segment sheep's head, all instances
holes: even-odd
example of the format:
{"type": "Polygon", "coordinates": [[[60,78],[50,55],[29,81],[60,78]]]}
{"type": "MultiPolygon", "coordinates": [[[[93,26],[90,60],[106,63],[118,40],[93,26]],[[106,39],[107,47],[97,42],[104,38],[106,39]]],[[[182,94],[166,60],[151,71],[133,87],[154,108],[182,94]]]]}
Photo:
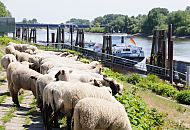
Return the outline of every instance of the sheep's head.
{"type": "Polygon", "coordinates": [[[115,95],[118,93],[118,94],[122,94],[123,86],[123,85],[117,82],[111,78],[105,78],[104,76],[103,80],[104,78],[103,85],[111,88],[114,96],[115,95]]]}
{"type": "Polygon", "coordinates": [[[59,70],[55,76],[56,80],[57,81],[61,80],[62,81],[69,81],[70,79],[70,73],[72,73],[72,70],[59,70]]]}
{"type": "Polygon", "coordinates": [[[40,72],[40,58],[38,57],[30,57],[29,60],[30,64],[31,63],[29,67],[30,68],[38,72],[40,72]]]}

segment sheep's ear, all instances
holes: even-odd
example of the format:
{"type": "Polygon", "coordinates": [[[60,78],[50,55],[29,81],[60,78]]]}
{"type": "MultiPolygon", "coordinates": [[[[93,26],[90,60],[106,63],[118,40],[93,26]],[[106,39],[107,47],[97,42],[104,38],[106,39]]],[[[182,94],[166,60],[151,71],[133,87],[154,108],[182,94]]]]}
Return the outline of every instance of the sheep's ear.
{"type": "Polygon", "coordinates": [[[65,70],[60,70],[60,72],[63,76],[65,74],[65,70]]]}
{"type": "Polygon", "coordinates": [[[61,71],[58,71],[58,72],[55,76],[56,79],[58,79],[58,77],[61,73],[61,71]]]}
{"type": "Polygon", "coordinates": [[[37,80],[37,77],[36,76],[32,76],[29,78],[36,80],[37,80]]]}

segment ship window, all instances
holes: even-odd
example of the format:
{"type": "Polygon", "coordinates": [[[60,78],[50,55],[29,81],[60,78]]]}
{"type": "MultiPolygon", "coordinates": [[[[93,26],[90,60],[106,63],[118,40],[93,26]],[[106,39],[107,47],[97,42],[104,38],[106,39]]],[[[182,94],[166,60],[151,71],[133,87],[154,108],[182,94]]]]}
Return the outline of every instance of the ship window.
{"type": "Polygon", "coordinates": [[[130,49],[123,49],[123,51],[130,51],[130,49]]]}
{"type": "Polygon", "coordinates": [[[132,53],[137,53],[137,50],[133,50],[132,53]]]}

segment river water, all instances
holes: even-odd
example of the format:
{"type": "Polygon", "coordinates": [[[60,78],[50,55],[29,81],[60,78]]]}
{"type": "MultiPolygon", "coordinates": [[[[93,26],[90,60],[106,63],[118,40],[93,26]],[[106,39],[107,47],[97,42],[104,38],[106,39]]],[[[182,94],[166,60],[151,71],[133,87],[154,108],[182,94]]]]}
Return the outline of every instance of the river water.
{"type": "MultiPolygon", "coordinates": [[[[183,58],[187,60],[188,59],[190,63],[190,39],[184,39],[178,40],[180,39],[175,39],[174,44],[174,58],[177,57],[178,59],[183,58]]],[[[145,57],[149,57],[151,52],[152,43],[152,39],[137,37],[135,37],[133,38],[137,45],[138,46],[142,47],[145,53],[145,57]]],[[[85,42],[92,42],[99,43],[103,43],[103,39],[102,34],[96,34],[88,33],[90,34],[85,34],[85,42]]],[[[37,30],[37,41],[46,41],[46,30],[40,29],[41,30],[37,30]]],[[[65,41],[69,41],[70,38],[70,34],[66,32],[65,33],[65,41]]],[[[126,37],[125,42],[130,44],[128,37],[127,39],[126,37]]],[[[56,30],[50,30],[50,33],[56,33],[56,30]]],[[[76,34],[74,34],[73,39],[77,38],[76,37],[76,34]]],[[[120,39],[114,39],[116,41],[120,39]]],[[[51,38],[50,39],[51,41],[51,38]]]]}

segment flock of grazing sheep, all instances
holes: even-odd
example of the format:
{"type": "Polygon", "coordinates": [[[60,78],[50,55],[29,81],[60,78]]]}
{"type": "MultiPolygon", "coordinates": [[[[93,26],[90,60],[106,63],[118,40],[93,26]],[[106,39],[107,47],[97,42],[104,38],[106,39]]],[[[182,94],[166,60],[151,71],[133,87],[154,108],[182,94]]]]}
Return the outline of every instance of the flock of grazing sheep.
{"type": "Polygon", "coordinates": [[[77,130],[94,130],[98,129],[105,130],[132,130],[131,125],[127,114],[122,104],[121,104],[115,99],[113,95],[121,93],[123,88],[121,84],[118,83],[112,79],[106,77],[101,74],[101,69],[102,67],[100,63],[94,61],[89,64],[85,64],[79,61],[78,62],[78,57],[73,55],[66,52],[61,53],[55,52],[50,52],[39,50],[34,46],[26,44],[21,44],[9,43],[5,49],[6,54],[2,57],[1,62],[2,66],[6,69],[7,73],[8,86],[12,100],[17,107],[19,107],[18,94],[21,88],[25,90],[31,90],[37,101],[37,105],[40,109],[42,113],[43,117],[44,124],[44,128],[49,130],[52,127],[56,127],[58,124],[58,115],[67,116],[67,129],[70,130],[72,129],[77,130]]]}

